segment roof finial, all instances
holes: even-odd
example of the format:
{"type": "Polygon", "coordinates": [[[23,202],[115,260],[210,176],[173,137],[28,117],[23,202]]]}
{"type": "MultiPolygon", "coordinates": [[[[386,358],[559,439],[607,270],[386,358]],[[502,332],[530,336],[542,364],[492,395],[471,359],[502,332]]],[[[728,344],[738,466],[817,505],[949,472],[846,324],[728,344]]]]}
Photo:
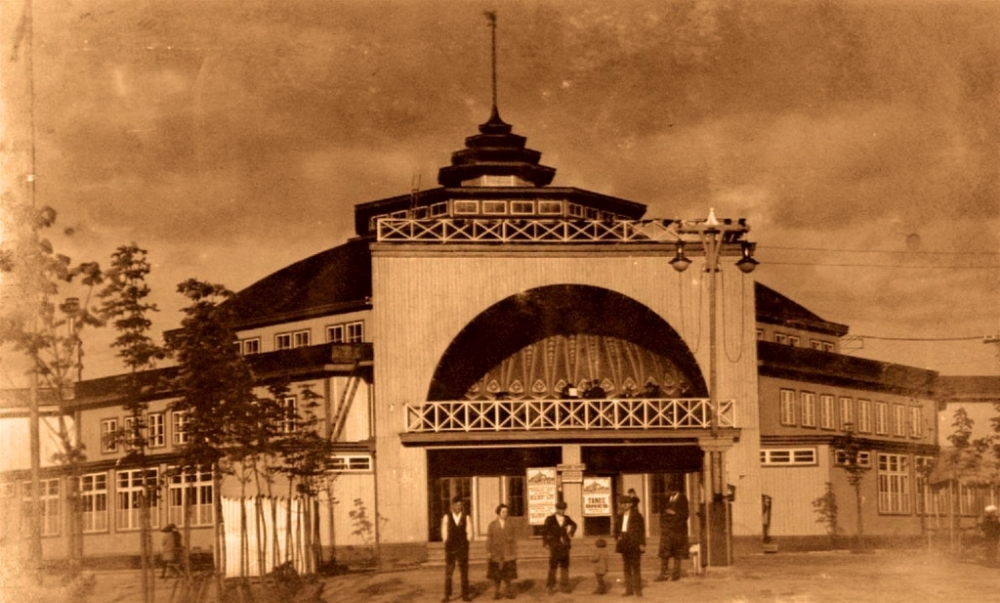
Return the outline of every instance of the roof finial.
{"type": "Polygon", "coordinates": [[[488,20],[491,31],[491,54],[492,76],[492,106],[490,118],[485,126],[499,127],[504,131],[510,131],[510,126],[504,122],[499,115],[497,99],[497,61],[496,40],[497,14],[495,10],[483,11],[488,20]]]}

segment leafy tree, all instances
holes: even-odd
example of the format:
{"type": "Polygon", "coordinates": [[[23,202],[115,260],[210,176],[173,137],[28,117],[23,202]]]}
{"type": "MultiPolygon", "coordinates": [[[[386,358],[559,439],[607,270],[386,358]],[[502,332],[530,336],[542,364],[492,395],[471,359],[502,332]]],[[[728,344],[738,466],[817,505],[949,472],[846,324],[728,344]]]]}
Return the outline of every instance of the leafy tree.
{"type": "MultiPolygon", "coordinates": [[[[228,451],[236,446],[236,436],[246,425],[246,418],[254,415],[250,408],[255,402],[253,377],[244,359],[236,348],[236,336],[229,326],[231,322],[225,302],[233,293],[221,285],[190,279],[179,284],[177,290],[191,302],[183,311],[182,328],[172,335],[168,343],[178,364],[179,373],[174,384],[182,394],[172,406],[173,411],[186,413],[185,432],[188,439],[182,450],[182,466],[190,470],[200,467],[211,467],[213,478],[214,502],[217,531],[215,535],[217,595],[221,597],[223,590],[222,577],[225,573],[225,543],[222,532],[221,486],[224,475],[230,468],[224,461],[228,451]]],[[[186,541],[190,542],[190,532],[186,527],[186,541]]]]}
{"type": "Polygon", "coordinates": [[[832,483],[826,481],[824,494],[820,497],[812,501],[812,505],[815,511],[819,516],[817,522],[824,524],[831,540],[831,547],[836,549],[838,537],[841,531],[839,524],[839,509],[832,483]]]}
{"type": "Polygon", "coordinates": [[[863,501],[861,487],[865,476],[871,468],[869,464],[861,464],[862,442],[855,436],[851,425],[846,425],[847,431],[846,435],[837,438],[836,443],[838,454],[842,454],[840,467],[846,472],[848,483],[854,488],[856,507],[856,527],[855,550],[864,550],[863,501]]]}
{"type": "MultiPolygon", "coordinates": [[[[55,225],[57,213],[53,208],[21,202],[9,193],[0,197],[0,215],[4,220],[4,239],[0,248],[0,273],[5,275],[0,293],[0,346],[9,346],[26,357],[30,382],[29,423],[32,504],[29,519],[29,560],[36,568],[41,560],[41,513],[39,493],[40,447],[38,402],[39,388],[45,388],[59,396],[71,385],[73,372],[79,375],[82,368],[80,330],[87,326],[101,326],[101,319],[88,309],[91,293],[102,278],[100,266],[94,262],[73,263],[69,257],[56,252],[50,240],[40,234],[55,225]],[[77,297],[60,304],[54,301],[62,288],[77,279],[84,292],[84,303],[77,297]]],[[[78,513],[79,491],[79,469],[85,458],[82,445],[74,440],[62,417],[59,432],[61,451],[55,455],[56,461],[66,464],[70,470],[71,527],[69,531],[70,571],[77,572],[82,552],[82,539],[78,513]]]]}
{"type": "Polygon", "coordinates": [[[155,362],[167,356],[165,348],[155,343],[149,334],[152,323],[147,314],[158,311],[156,305],[145,301],[151,292],[145,280],[151,269],[144,250],[134,243],[118,248],[112,256],[111,266],[106,275],[107,283],[100,293],[103,314],[112,323],[118,334],[112,344],[128,370],[123,387],[124,409],[130,419],[129,425],[111,436],[129,452],[124,464],[138,466],[141,470],[143,485],[140,501],[140,532],[142,576],[142,589],[146,603],[152,602],[155,571],[153,564],[152,524],[150,513],[150,504],[157,491],[157,483],[150,478],[147,455],[148,442],[147,431],[148,389],[156,385],[144,383],[140,376],[143,371],[155,368],[155,362]]]}

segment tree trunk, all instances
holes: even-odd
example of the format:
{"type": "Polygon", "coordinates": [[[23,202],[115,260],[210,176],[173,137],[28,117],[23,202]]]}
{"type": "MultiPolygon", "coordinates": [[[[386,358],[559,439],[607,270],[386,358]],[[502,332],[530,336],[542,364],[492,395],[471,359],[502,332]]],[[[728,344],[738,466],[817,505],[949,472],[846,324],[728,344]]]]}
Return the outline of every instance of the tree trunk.
{"type": "Polygon", "coordinates": [[[862,550],[864,546],[863,509],[862,500],[861,485],[859,484],[855,486],[856,500],[857,524],[857,541],[856,546],[857,550],[862,550]]]}

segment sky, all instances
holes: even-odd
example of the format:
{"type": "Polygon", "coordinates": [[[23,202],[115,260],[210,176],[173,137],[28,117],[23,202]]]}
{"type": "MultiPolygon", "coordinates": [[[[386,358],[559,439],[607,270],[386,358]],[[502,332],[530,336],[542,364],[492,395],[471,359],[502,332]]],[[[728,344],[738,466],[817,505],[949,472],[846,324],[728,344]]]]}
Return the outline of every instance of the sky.
{"type": "MultiPolygon", "coordinates": [[[[31,27],[24,25],[24,0],[3,0],[0,12],[0,82],[4,128],[2,185],[5,195],[26,196],[25,176],[35,173],[35,201],[59,212],[52,243],[75,260],[107,262],[116,247],[133,242],[150,253],[156,332],[180,326],[178,283],[192,277],[238,290],[299,259],[340,244],[353,234],[353,205],[435,186],[437,172],[489,116],[491,97],[489,9],[497,11],[498,103],[501,115],[557,173],[552,185],[576,187],[641,202],[655,218],[745,217],[758,244],[756,278],[823,317],[851,328],[846,353],[959,375],[1000,375],[1000,345],[983,345],[983,335],[1000,333],[1000,3],[984,1],[821,1],[369,0],[33,0],[31,27]]],[[[85,378],[122,372],[107,331],[85,334],[85,378]]],[[[20,377],[3,358],[0,386],[8,387],[20,377]]]]}

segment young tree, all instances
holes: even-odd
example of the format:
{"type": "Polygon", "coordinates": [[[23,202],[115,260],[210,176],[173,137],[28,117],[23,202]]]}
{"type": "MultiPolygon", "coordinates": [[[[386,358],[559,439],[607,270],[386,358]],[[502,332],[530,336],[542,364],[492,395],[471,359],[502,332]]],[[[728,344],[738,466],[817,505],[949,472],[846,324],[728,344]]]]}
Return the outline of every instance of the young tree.
{"type": "Polygon", "coordinates": [[[863,464],[861,460],[862,446],[860,441],[855,436],[851,425],[846,425],[847,434],[836,439],[836,446],[843,462],[839,465],[847,474],[847,481],[854,488],[856,507],[856,527],[855,550],[860,551],[864,549],[863,500],[861,488],[865,476],[871,468],[870,464],[863,464]]]}
{"type": "MultiPolygon", "coordinates": [[[[40,453],[39,389],[46,388],[59,398],[72,381],[72,373],[82,370],[79,331],[86,326],[98,326],[102,323],[88,308],[90,293],[102,279],[99,265],[93,261],[74,265],[70,258],[55,251],[51,242],[41,233],[55,225],[57,213],[53,208],[22,202],[6,192],[0,198],[0,214],[3,218],[4,238],[0,247],[0,273],[5,275],[0,293],[0,346],[10,346],[15,351],[23,353],[27,361],[29,381],[29,446],[31,465],[31,494],[28,559],[34,568],[41,562],[40,453]],[[54,301],[62,287],[71,284],[77,277],[84,290],[84,303],[77,297],[60,305],[54,301]]],[[[63,451],[56,455],[57,460],[69,464],[72,473],[83,461],[83,446],[73,440],[69,429],[61,429],[63,451]]],[[[78,519],[75,515],[70,532],[71,568],[75,571],[79,564],[80,545],[78,519]]],[[[70,480],[70,502],[79,500],[78,475],[73,473],[70,480]]]]}
{"type": "Polygon", "coordinates": [[[148,389],[156,384],[145,384],[139,375],[144,371],[155,368],[155,362],[167,356],[165,348],[155,343],[149,334],[152,323],[147,314],[158,310],[155,304],[145,301],[151,292],[145,280],[151,269],[145,251],[133,243],[118,248],[112,256],[111,266],[106,275],[108,283],[100,293],[103,315],[111,321],[118,334],[112,344],[128,371],[123,387],[124,409],[129,418],[128,425],[113,437],[129,451],[124,464],[139,467],[142,475],[142,489],[139,501],[142,578],[141,582],[145,602],[152,602],[155,573],[153,565],[152,525],[150,513],[150,505],[157,492],[156,480],[151,479],[147,454],[148,441],[147,437],[146,412],[148,408],[148,389]]]}
{"type": "MultiPolygon", "coordinates": [[[[182,396],[172,406],[175,412],[185,413],[185,430],[188,440],[182,451],[182,465],[190,470],[199,467],[212,467],[215,517],[216,586],[220,600],[223,592],[222,579],[225,574],[225,546],[221,498],[220,494],[224,473],[228,468],[223,465],[228,450],[234,445],[235,435],[246,426],[245,418],[254,414],[249,409],[255,402],[253,377],[244,359],[234,345],[236,341],[225,301],[233,294],[221,285],[190,279],[178,285],[178,291],[191,302],[185,309],[181,329],[173,335],[168,343],[175,356],[179,371],[175,384],[182,396]]],[[[185,540],[190,543],[190,530],[186,527],[185,540]]]]}

